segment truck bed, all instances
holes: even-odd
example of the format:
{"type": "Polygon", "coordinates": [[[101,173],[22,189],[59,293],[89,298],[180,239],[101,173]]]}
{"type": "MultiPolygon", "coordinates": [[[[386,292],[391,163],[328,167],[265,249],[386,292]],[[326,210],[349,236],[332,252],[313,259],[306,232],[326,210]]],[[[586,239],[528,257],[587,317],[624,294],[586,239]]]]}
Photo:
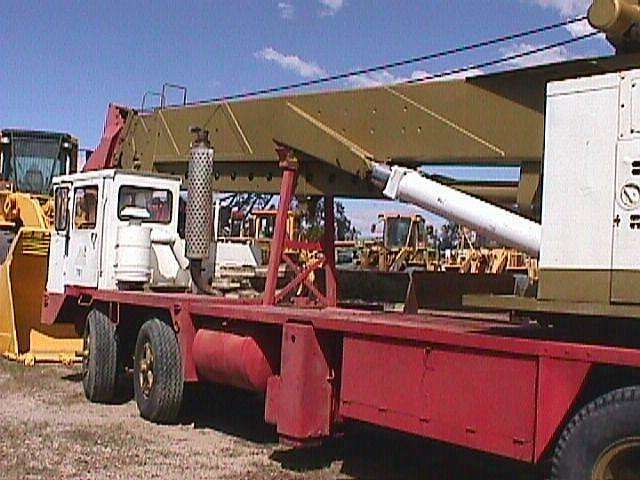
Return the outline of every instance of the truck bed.
{"type": "Polygon", "coordinates": [[[321,309],[262,305],[260,299],[209,297],[194,294],[117,291],[107,291],[69,286],[67,290],[67,297],[117,302],[123,304],[165,308],[175,313],[199,315],[215,318],[278,325],[294,322],[313,325],[316,329],[364,336],[379,337],[410,342],[426,342],[434,344],[478,349],[522,355],[632,366],[640,366],[640,341],[626,331],[614,328],[593,332],[588,329],[574,330],[551,328],[542,328],[535,324],[522,324],[510,323],[508,314],[503,312],[485,313],[462,311],[426,310],[416,314],[381,312],[342,308],[327,308],[321,309]]]}

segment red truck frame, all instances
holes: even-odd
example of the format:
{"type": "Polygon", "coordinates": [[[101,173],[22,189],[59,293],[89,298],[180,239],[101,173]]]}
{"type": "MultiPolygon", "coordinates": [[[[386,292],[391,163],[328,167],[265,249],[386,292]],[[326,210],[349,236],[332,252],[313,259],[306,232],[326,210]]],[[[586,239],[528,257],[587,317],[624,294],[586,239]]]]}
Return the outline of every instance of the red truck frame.
{"type": "MultiPolygon", "coordinates": [[[[321,242],[290,242],[286,235],[286,217],[297,183],[297,165],[286,150],[281,150],[281,166],[284,170],[277,220],[264,296],[255,300],[221,298],[191,294],[170,294],[67,287],[64,295],[44,294],[42,322],[49,324],[59,321],[75,321],[82,329],[89,310],[101,309],[120,332],[133,343],[145,318],[159,318],[172,328],[179,347],[181,382],[221,382],[265,393],[265,420],[275,425],[282,440],[294,445],[314,444],[333,434],[344,421],[357,420],[531,463],[547,459],[570,420],[588,403],[617,389],[639,385],[640,352],[631,338],[591,341],[573,331],[562,341],[553,329],[509,324],[497,314],[493,321],[472,313],[436,312],[421,314],[387,313],[338,308],[334,252],[333,198],[325,198],[325,235],[321,242]],[[316,252],[315,259],[302,268],[284,253],[290,247],[316,252]],[[283,260],[295,270],[294,278],[283,288],[277,290],[277,268],[283,260]],[[324,269],[324,289],[319,289],[310,278],[311,271],[324,269]]],[[[559,474],[557,478],[578,478],[559,474]]]]}

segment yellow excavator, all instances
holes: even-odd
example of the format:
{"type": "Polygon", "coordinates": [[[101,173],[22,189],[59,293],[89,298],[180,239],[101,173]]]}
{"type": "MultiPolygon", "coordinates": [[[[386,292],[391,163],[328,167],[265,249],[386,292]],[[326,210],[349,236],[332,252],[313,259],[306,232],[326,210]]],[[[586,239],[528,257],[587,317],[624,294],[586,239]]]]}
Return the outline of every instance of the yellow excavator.
{"type": "Polygon", "coordinates": [[[78,141],[69,134],[26,130],[0,130],[0,355],[32,365],[37,362],[59,362],[68,363],[79,360],[78,352],[82,351],[82,341],[71,323],[44,327],[39,323],[41,303],[46,281],[51,226],[55,216],[51,194],[51,183],[54,176],[76,172],[78,159],[78,141]]]}

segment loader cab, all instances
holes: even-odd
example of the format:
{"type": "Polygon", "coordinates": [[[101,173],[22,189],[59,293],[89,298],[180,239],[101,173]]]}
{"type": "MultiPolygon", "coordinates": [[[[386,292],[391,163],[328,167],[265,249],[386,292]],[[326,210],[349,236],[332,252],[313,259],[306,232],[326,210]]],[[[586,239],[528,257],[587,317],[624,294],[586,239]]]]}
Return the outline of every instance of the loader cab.
{"type": "MultiPolygon", "coordinates": [[[[379,214],[379,221],[383,226],[383,240],[385,249],[394,250],[405,248],[418,248],[427,246],[428,242],[428,237],[432,232],[432,227],[426,226],[424,218],[419,215],[379,214]]],[[[372,226],[372,232],[375,232],[376,228],[372,226]]]]}
{"type": "Polygon", "coordinates": [[[66,286],[76,286],[105,289],[118,289],[117,272],[118,264],[117,251],[119,247],[118,236],[121,228],[133,223],[140,224],[159,239],[157,247],[160,252],[163,241],[165,246],[180,241],[178,234],[178,209],[180,182],[178,178],[136,174],[115,170],[103,170],[56,177],[53,182],[55,209],[54,233],[52,234],[47,291],[61,294],[66,286]]]}
{"type": "Polygon", "coordinates": [[[38,195],[47,196],[51,194],[53,178],[60,175],[77,172],[78,141],[70,135],[64,133],[24,130],[7,129],[0,132],[0,178],[11,190],[38,195]]]}

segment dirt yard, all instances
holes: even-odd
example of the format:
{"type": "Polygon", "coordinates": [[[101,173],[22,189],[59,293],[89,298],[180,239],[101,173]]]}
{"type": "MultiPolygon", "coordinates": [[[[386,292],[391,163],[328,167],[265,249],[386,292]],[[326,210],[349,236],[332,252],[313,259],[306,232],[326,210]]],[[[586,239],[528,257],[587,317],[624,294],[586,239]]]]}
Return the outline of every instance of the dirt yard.
{"type": "Polygon", "coordinates": [[[0,479],[128,479],[133,478],[192,479],[338,479],[505,480],[538,480],[538,476],[526,468],[498,459],[360,425],[351,427],[344,436],[318,448],[294,452],[277,444],[276,431],[262,422],[262,406],[259,399],[243,393],[225,390],[191,391],[181,423],[174,426],[153,425],[139,418],[134,401],[125,401],[117,405],[93,405],[84,400],[78,367],[48,366],[26,367],[0,360],[1,433],[0,440],[0,479]]]}

